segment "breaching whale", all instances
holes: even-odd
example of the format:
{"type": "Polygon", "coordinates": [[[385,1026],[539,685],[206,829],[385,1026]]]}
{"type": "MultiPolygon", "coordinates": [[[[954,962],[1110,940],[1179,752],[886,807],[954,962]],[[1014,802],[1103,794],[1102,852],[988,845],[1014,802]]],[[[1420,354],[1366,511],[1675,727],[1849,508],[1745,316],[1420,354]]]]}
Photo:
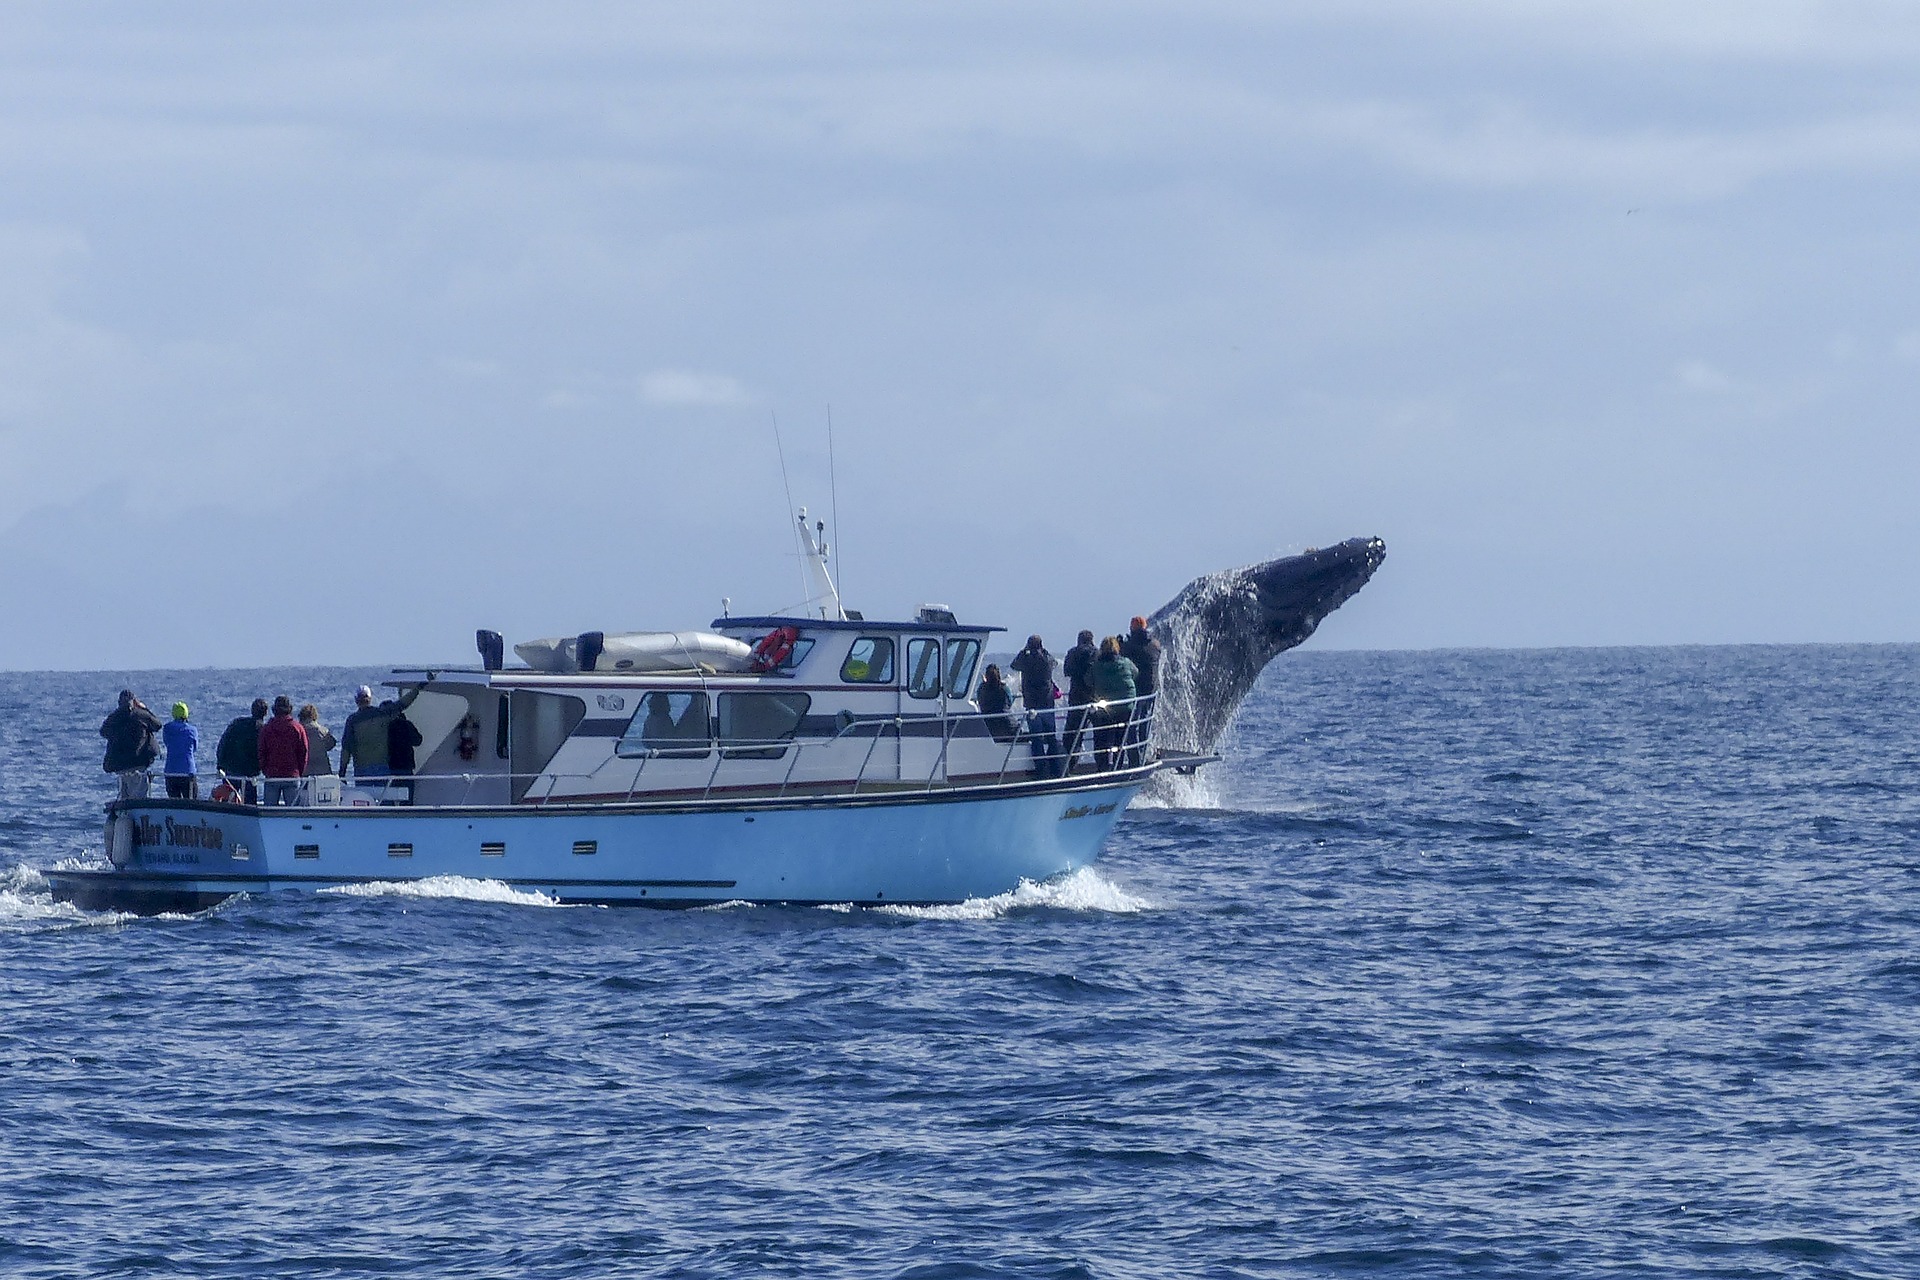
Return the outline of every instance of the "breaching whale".
{"type": "Polygon", "coordinates": [[[1266,665],[1275,657],[1310,637],[1323,619],[1362,588],[1385,559],[1385,542],[1377,538],[1353,538],[1337,545],[1212,574],[1194,580],[1149,619],[1150,629],[1163,647],[1154,730],[1156,741],[1167,749],[1210,753],[1266,665]]]}

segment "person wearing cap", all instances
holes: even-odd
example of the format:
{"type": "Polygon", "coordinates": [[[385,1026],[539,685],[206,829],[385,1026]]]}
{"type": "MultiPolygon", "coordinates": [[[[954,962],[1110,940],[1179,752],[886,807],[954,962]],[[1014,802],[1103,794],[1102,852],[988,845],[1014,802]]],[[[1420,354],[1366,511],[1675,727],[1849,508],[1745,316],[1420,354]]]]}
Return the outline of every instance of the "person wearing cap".
{"type": "Polygon", "coordinates": [[[1135,704],[1129,728],[1129,764],[1143,763],[1157,688],[1157,674],[1161,656],[1161,644],[1149,633],[1146,618],[1136,615],[1130,621],[1129,635],[1121,642],[1121,652],[1136,668],[1136,696],[1141,700],[1135,704]]]}
{"type": "Polygon", "coordinates": [[[269,806],[290,806],[298,803],[299,791],[309,758],[308,736],[295,718],[293,705],[287,695],[278,695],[272,705],[272,718],[259,728],[258,751],[261,769],[266,779],[264,803],[269,806]]]}
{"type": "Polygon", "coordinates": [[[344,777],[352,766],[354,779],[361,785],[385,788],[385,779],[389,776],[386,715],[374,706],[372,690],[363,684],[355,692],[356,710],[347,717],[340,736],[341,754],[338,772],[344,777]]]}
{"type": "Polygon", "coordinates": [[[1060,776],[1064,769],[1059,757],[1060,745],[1057,737],[1054,707],[1058,697],[1053,678],[1055,659],[1045,648],[1042,637],[1036,634],[1030,636],[1025,647],[1007,665],[1021,676],[1022,700],[1027,712],[1027,739],[1031,748],[1035,776],[1042,779],[1060,776]]]}
{"type": "Polygon", "coordinates": [[[108,742],[103,761],[103,771],[118,775],[121,799],[146,797],[148,781],[146,769],[159,755],[153,736],[161,729],[160,722],[130,690],[123,690],[119,695],[117,708],[102,721],[99,733],[108,742]]]}
{"type": "Polygon", "coordinates": [[[1064,658],[1062,670],[1068,681],[1066,725],[1065,766],[1069,772],[1074,761],[1080,754],[1086,733],[1089,707],[1095,700],[1091,678],[1092,667],[1097,655],[1093,632],[1083,629],[1078,633],[1077,642],[1064,658]]]}
{"type": "Polygon", "coordinates": [[[166,750],[165,774],[166,790],[168,798],[198,800],[197,771],[198,729],[189,721],[190,709],[184,701],[172,703],[171,718],[160,733],[166,750]]]}
{"type": "Polygon", "coordinates": [[[252,805],[260,802],[256,779],[260,772],[259,747],[259,732],[269,713],[269,705],[265,699],[257,698],[252,701],[249,715],[236,717],[223,732],[216,749],[216,768],[229,782],[240,787],[242,803],[252,805]]]}

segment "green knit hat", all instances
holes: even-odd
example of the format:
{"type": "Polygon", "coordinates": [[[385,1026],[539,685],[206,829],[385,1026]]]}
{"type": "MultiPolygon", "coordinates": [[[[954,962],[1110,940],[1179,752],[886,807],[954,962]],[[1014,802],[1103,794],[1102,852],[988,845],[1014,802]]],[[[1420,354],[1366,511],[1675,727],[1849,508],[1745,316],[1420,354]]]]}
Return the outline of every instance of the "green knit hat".
{"type": "Polygon", "coordinates": [[[188,719],[190,713],[188,705],[182,701],[176,701],[171,708],[172,719],[184,721],[188,719]]]}

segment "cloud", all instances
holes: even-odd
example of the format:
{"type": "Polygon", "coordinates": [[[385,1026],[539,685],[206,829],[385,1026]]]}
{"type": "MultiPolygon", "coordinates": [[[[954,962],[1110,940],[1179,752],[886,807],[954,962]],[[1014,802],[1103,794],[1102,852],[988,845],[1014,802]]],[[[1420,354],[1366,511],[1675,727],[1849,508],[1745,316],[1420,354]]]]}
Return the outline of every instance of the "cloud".
{"type": "Polygon", "coordinates": [[[750,403],[751,398],[739,382],[729,376],[681,370],[661,369],[645,374],[641,380],[641,397],[649,404],[668,406],[724,407],[750,403]]]}

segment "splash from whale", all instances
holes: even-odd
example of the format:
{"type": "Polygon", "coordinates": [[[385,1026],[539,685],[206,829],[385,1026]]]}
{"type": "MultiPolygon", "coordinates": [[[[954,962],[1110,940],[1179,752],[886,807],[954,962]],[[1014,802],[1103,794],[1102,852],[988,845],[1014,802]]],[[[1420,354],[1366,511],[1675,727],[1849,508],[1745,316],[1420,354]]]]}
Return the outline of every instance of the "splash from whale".
{"type": "Polygon", "coordinates": [[[1354,538],[1334,546],[1211,574],[1194,580],[1149,619],[1150,631],[1160,640],[1163,650],[1155,715],[1155,739],[1165,748],[1195,752],[1211,752],[1267,663],[1311,636],[1323,619],[1362,588],[1385,559],[1386,547],[1380,538],[1354,538]]]}

